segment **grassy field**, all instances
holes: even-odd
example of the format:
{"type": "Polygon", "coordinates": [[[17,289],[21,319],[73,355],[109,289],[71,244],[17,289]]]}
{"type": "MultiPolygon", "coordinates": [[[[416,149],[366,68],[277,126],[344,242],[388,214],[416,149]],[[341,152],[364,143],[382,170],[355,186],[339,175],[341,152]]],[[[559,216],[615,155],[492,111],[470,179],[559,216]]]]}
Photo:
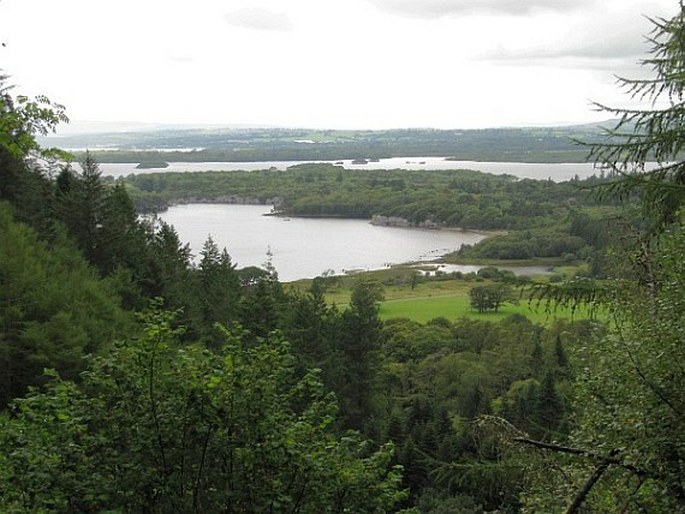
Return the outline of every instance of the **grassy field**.
{"type": "MultiPolygon", "coordinates": [[[[422,281],[411,288],[411,275],[413,271],[400,268],[362,274],[365,279],[377,280],[384,284],[384,300],[380,307],[380,318],[385,319],[397,317],[407,318],[423,323],[438,317],[443,317],[451,321],[464,317],[496,321],[513,314],[521,314],[537,323],[546,324],[560,318],[571,319],[580,319],[590,317],[586,309],[573,312],[569,309],[558,309],[550,311],[543,305],[530,304],[526,299],[505,303],[498,312],[480,313],[470,307],[469,292],[473,287],[492,283],[482,279],[469,280],[459,279],[422,281]]],[[[352,287],[362,276],[349,276],[343,278],[326,292],[327,302],[343,308],[349,304],[352,287]]],[[[291,286],[301,289],[309,287],[309,280],[291,286]]],[[[570,274],[578,268],[570,267],[561,271],[570,274]]],[[[514,296],[518,297],[519,291],[514,288],[514,296]]],[[[548,277],[539,277],[543,282],[548,277]]]]}
{"type": "Polygon", "coordinates": [[[559,309],[553,312],[547,312],[544,305],[529,304],[526,300],[515,303],[505,303],[498,312],[480,313],[470,307],[469,297],[465,295],[445,295],[443,296],[421,297],[387,300],[382,303],[380,309],[380,318],[385,319],[399,317],[407,318],[424,323],[437,317],[443,317],[451,321],[464,317],[487,320],[497,321],[513,314],[522,314],[535,323],[546,324],[560,318],[573,319],[587,318],[587,313],[582,311],[573,313],[568,309],[559,309]]]}

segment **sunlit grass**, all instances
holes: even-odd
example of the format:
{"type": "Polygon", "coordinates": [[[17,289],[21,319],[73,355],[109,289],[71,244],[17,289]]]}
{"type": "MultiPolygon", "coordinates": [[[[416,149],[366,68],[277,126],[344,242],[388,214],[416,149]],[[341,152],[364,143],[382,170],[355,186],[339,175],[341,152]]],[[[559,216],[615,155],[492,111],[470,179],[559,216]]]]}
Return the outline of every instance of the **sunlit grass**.
{"type": "MultiPolygon", "coordinates": [[[[442,316],[451,321],[464,317],[487,320],[497,321],[513,314],[523,315],[535,323],[547,324],[557,319],[584,319],[592,316],[587,308],[580,308],[573,310],[569,307],[563,308],[536,302],[530,302],[526,299],[513,300],[502,305],[498,312],[481,313],[471,308],[469,294],[470,288],[489,282],[481,282],[457,280],[423,282],[412,289],[409,285],[391,285],[384,288],[384,300],[380,306],[380,318],[385,319],[400,317],[407,318],[423,323],[442,316]]],[[[336,287],[327,292],[326,299],[329,304],[335,304],[341,309],[346,307],[350,302],[351,289],[346,287],[336,287]]],[[[514,298],[518,297],[518,292],[514,289],[514,298]]]]}
{"type": "MultiPolygon", "coordinates": [[[[341,310],[349,305],[352,288],[358,280],[377,280],[384,284],[384,300],[380,306],[380,318],[385,319],[401,317],[424,323],[440,316],[452,321],[465,317],[476,319],[497,321],[514,314],[523,315],[535,323],[548,324],[557,319],[588,319],[598,314],[582,306],[574,310],[569,307],[563,307],[528,301],[525,295],[519,299],[520,291],[516,286],[511,286],[513,300],[503,304],[498,312],[480,313],[470,307],[469,291],[475,286],[492,284],[490,280],[457,278],[452,279],[420,281],[412,286],[412,275],[415,270],[403,266],[356,275],[340,277],[337,283],[328,289],[325,296],[328,303],[337,305],[341,310]]],[[[568,265],[555,267],[555,271],[559,276],[567,278],[586,271],[584,264],[568,265]]],[[[292,288],[307,290],[312,282],[307,280],[289,284],[292,288]]],[[[534,278],[538,282],[545,282],[550,278],[547,274],[534,278]]]]}
{"type": "Polygon", "coordinates": [[[443,317],[451,321],[464,317],[486,320],[497,321],[514,314],[522,314],[535,323],[546,324],[560,318],[573,319],[581,319],[589,317],[589,312],[585,309],[580,309],[573,312],[570,308],[548,309],[543,305],[538,305],[524,300],[513,303],[506,303],[496,312],[481,313],[471,308],[468,295],[446,295],[442,296],[421,297],[387,300],[380,304],[380,318],[385,319],[399,317],[411,319],[423,323],[438,317],[443,317]]]}

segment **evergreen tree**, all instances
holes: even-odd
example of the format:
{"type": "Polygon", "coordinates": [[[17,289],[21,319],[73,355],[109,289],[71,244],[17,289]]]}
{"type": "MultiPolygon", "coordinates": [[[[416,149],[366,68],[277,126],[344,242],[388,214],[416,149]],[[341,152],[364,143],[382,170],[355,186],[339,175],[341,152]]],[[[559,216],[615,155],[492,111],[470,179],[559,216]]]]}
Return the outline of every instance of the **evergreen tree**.
{"type": "Polygon", "coordinates": [[[278,279],[278,275],[272,261],[272,255],[270,248],[267,252],[267,259],[262,268],[253,269],[246,277],[246,285],[243,289],[243,293],[240,306],[240,320],[243,326],[249,330],[254,337],[266,337],[273,331],[282,327],[286,313],[288,300],[278,279]]]}
{"type": "Polygon", "coordinates": [[[142,272],[141,268],[145,260],[146,248],[145,235],[139,222],[137,213],[123,183],[119,180],[112,188],[108,190],[102,205],[101,226],[98,232],[97,251],[97,256],[96,260],[99,267],[106,275],[118,267],[122,267],[137,271],[136,276],[142,278],[142,272]]]}
{"type": "Polygon", "coordinates": [[[379,365],[379,352],[382,336],[382,323],[378,316],[379,302],[383,297],[380,283],[362,280],[355,285],[352,292],[350,306],[341,317],[337,348],[339,353],[341,375],[333,388],[340,397],[342,425],[347,428],[361,429],[373,419],[375,380],[379,365]]]}
{"type": "Polygon", "coordinates": [[[533,349],[531,353],[531,368],[534,375],[538,375],[542,369],[544,362],[544,350],[539,340],[536,338],[533,349]]]}
{"type": "Polygon", "coordinates": [[[561,379],[566,379],[571,378],[571,371],[568,356],[561,340],[560,334],[557,334],[555,338],[554,353],[554,365],[557,376],[561,379]]]}
{"type": "Polygon", "coordinates": [[[71,222],[75,228],[74,234],[88,260],[94,264],[98,264],[98,246],[101,240],[98,233],[102,227],[103,210],[106,197],[106,190],[101,178],[101,172],[98,164],[88,151],[80,164],[81,170],[79,177],[77,192],[78,206],[79,211],[72,214],[71,222]]]}
{"type": "Polygon", "coordinates": [[[191,281],[191,253],[189,245],[182,243],[174,227],[154,217],[143,225],[147,241],[147,270],[141,284],[142,290],[147,298],[162,297],[170,310],[183,309],[186,317],[191,315],[190,308],[193,291],[189,285],[191,281]]]}
{"type": "Polygon", "coordinates": [[[220,336],[213,327],[217,323],[229,325],[238,319],[240,295],[239,279],[228,253],[225,248],[221,252],[211,236],[206,240],[200,253],[201,258],[195,273],[196,322],[204,339],[209,343],[213,344],[219,342],[220,336]]]}
{"type": "Polygon", "coordinates": [[[322,370],[324,383],[328,384],[334,374],[335,359],[333,353],[333,341],[336,327],[338,323],[338,313],[331,307],[327,305],[323,293],[314,287],[313,291],[305,294],[294,292],[290,292],[287,296],[285,318],[281,329],[291,343],[293,353],[297,358],[298,362],[297,366],[302,370],[307,368],[318,367],[322,370]]]}
{"type": "Polygon", "coordinates": [[[0,202],[0,359],[3,371],[0,375],[0,408],[5,407],[10,399],[24,392],[28,386],[42,382],[44,367],[56,368],[66,378],[76,379],[85,366],[85,356],[98,350],[126,331],[127,318],[118,307],[118,299],[105,282],[98,279],[76,250],[65,239],[57,234],[49,248],[29,226],[12,221],[8,205],[0,202]]]}
{"type": "Polygon", "coordinates": [[[563,405],[557,393],[554,375],[552,371],[547,371],[542,379],[537,397],[534,406],[536,414],[536,420],[538,424],[543,430],[543,439],[549,439],[554,437],[561,423],[561,417],[564,412],[563,405]]]}

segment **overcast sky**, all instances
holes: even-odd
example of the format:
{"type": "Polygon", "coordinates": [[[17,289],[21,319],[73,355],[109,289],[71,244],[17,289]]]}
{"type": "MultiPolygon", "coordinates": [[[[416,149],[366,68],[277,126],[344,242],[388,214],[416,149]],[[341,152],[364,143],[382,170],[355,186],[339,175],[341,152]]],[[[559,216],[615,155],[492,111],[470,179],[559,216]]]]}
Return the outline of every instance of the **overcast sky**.
{"type": "Polygon", "coordinates": [[[88,0],[0,0],[0,69],[10,76],[18,94],[44,94],[64,105],[71,120],[132,121],[151,123],[248,124],[320,128],[470,128],[581,123],[608,118],[592,110],[590,100],[624,106],[628,100],[616,87],[615,74],[632,77],[642,72],[637,64],[649,48],[643,39],[652,26],[645,16],[673,17],[678,7],[678,0],[88,0]]]}

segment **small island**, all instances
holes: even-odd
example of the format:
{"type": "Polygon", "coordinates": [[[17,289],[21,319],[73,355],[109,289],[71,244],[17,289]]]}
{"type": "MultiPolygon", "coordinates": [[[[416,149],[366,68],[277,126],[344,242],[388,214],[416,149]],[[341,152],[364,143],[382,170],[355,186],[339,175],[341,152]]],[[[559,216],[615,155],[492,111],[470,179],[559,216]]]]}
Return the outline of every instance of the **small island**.
{"type": "Polygon", "coordinates": [[[168,167],[169,163],[165,161],[157,160],[155,161],[144,161],[139,163],[136,167],[136,169],[163,169],[168,167]]]}

